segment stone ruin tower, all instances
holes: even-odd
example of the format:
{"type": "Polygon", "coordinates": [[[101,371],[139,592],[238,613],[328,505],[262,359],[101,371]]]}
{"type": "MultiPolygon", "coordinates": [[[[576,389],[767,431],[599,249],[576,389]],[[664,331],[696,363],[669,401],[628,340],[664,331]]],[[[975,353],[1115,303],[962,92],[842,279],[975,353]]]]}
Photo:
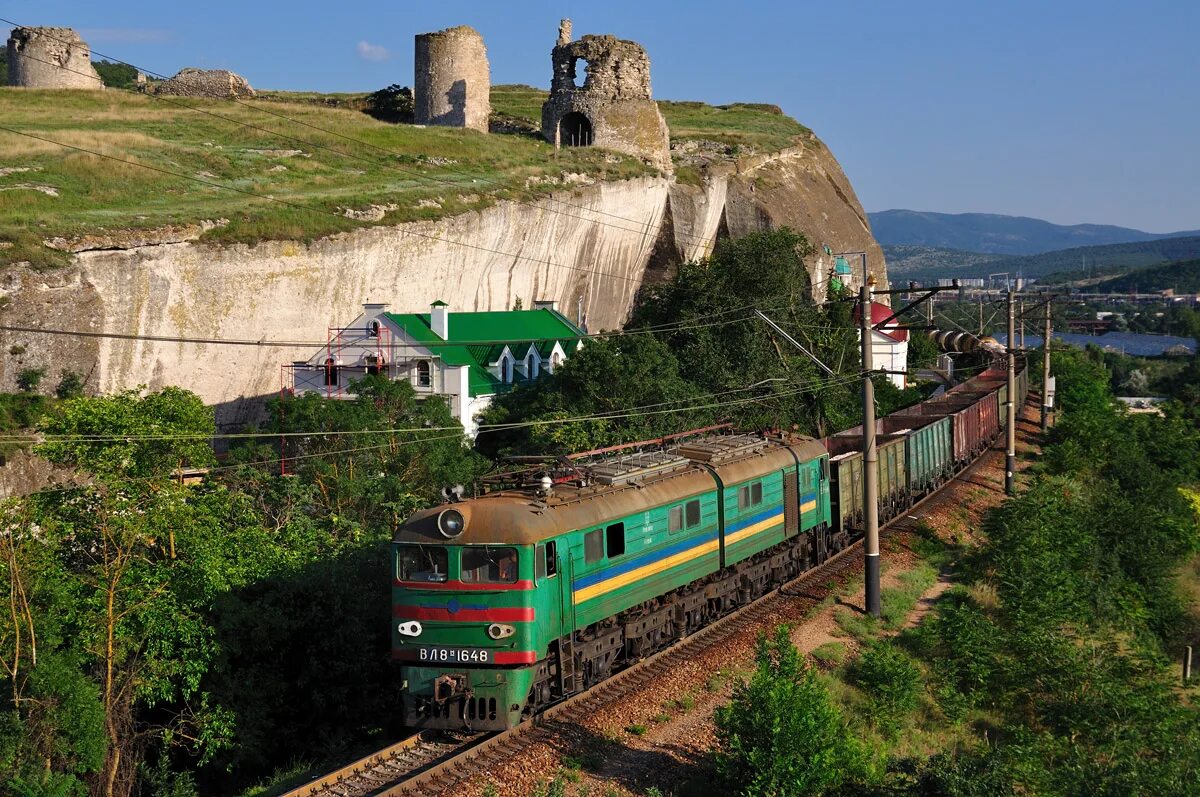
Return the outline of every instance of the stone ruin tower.
{"type": "Polygon", "coordinates": [[[560,26],[559,39],[552,52],[553,74],[550,96],[542,108],[542,135],[556,146],[595,146],[615,150],[645,159],[663,171],[670,171],[669,137],[666,123],[651,95],[649,59],[642,45],[610,36],[587,35],[571,42],[571,20],[563,20],[560,26]],[[581,65],[586,68],[586,78],[582,79],[581,65]]]}
{"type": "Polygon", "coordinates": [[[414,118],[416,124],[471,128],[487,133],[490,113],[490,72],[486,49],[482,36],[470,26],[459,26],[432,33],[417,34],[415,38],[414,118]]]}
{"type": "Polygon", "coordinates": [[[98,90],[104,88],[102,80],[91,64],[90,48],[73,29],[52,27],[13,28],[7,43],[8,81],[9,86],[44,89],[83,89],[98,90]]]}

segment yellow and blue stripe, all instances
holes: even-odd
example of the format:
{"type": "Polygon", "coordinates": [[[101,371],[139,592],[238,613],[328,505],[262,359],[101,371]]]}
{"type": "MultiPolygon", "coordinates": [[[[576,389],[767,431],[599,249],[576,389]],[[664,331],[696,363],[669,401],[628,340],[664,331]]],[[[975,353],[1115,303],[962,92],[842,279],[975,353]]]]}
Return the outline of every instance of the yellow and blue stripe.
{"type": "MultiPolygon", "coordinates": [[[[572,581],[574,605],[578,605],[639,581],[719,551],[721,543],[716,528],[651,552],[637,556],[572,581]]],[[[783,521],[783,506],[776,506],[756,514],[742,519],[726,527],[724,542],[727,547],[777,527],[783,521]]],[[[809,512],[817,509],[816,493],[802,497],[801,512],[809,512]]]]}

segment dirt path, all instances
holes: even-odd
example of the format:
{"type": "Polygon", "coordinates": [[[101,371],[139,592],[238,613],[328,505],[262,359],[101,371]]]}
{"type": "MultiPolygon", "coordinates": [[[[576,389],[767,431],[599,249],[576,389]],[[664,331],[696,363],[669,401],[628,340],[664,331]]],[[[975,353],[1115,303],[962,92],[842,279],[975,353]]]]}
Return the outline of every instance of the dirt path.
{"type": "MultiPolygon", "coordinates": [[[[523,797],[556,776],[568,781],[566,795],[584,793],[597,797],[643,794],[651,786],[666,794],[684,789],[689,781],[704,782],[712,777],[709,752],[715,745],[714,711],[729,700],[733,682],[753,669],[754,633],[745,633],[718,649],[705,651],[656,686],[615,705],[604,708],[586,722],[560,728],[553,743],[536,745],[518,761],[494,774],[488,794],[523,797]]],[[[992,450],[967,478],[953,484],[914,515],[897,524],[900,528],[882,542],[884,591],[894,586],[922,560],[912,549],[918,523],[930,528],[943,541],[954,544],[976,543],[983,514],[1003,501],[1003,450],[992,450]]],[[[861,566],[845,572],[832,599],[799,601],[793,611],[783,609],[759,628],[768,628],[782,622],[793,623],[792,641],[807,655],[829,643],[840,643],[851,656],[858,644],[840,628],[839,614],[863,615],[865,602],[861,566]]],[[[1028,404],[1018,430],[1018,471],[1026,469],[1036,455],[1036,408],[1028,404]]],[[[906,616],[903,627],[915,626],[931,611],[939,597],[952,586],[952,574],[942,572],[906,616]]],[[[487,784],[482,783],[466,794],[483,794],[487,784]]]]}

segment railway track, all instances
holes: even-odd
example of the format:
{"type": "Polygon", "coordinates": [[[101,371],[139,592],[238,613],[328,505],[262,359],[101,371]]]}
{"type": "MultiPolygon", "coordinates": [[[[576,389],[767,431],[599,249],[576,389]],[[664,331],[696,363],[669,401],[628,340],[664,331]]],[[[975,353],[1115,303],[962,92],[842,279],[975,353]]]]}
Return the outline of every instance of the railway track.
{"type": "MultiPolygon", "coordinates": [[[[546,709],[534,719],[515,728],[496,733],[424,736],[414,735],[285,794],[280,797],[402,797],[446,793],[473,780],[491,764],[511,759],[523,748],[552,734],[555,727],[584,717],[647,686],[678,665],[694,657],[699,650],[716,646],[765,620],[778,610],[780,602],[810,597],[832,578],[860,564],[861,538],[820,565],[676,643],[632,665],[595,686],[546,709]]],[[[940,487],[880,527],[882,537],[898,532],[902,523],[943,495],[946,488],[972,474],[994,449],[990,447],[940,487]]]]}

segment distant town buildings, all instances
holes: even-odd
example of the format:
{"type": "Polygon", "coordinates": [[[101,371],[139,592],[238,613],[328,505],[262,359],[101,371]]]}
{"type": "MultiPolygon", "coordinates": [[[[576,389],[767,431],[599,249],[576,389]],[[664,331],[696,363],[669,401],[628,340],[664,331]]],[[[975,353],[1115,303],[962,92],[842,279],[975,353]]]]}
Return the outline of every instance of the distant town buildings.
{"type": "Polygon", "coordinates": [[[297,394],[316,393],[332,399],[353,398],[352,382],[370,374],[410,383],[419,396],[445,396],[452,412],[472,439],[478,431],[476,415],[490,404],[495,395],[554,371],[580,344],[584,332],[557,310],[555,302],[537,302],[534,310],[453,312],[445,302],[434,301],[428,313],[389,313],[386,304],[370,303],[348,327],[330,329],[328,345],[305,360],[290,365],[292,390],[297,394]]]}

